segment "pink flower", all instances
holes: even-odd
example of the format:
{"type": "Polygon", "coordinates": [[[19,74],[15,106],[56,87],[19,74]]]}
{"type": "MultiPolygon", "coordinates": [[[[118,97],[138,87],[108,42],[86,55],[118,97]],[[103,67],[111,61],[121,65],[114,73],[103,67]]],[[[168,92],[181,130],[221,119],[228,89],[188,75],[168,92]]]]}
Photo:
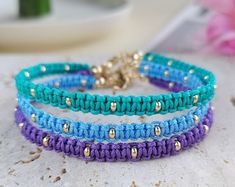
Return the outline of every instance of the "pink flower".
{"type": "Polygon", "coordinates": [[[222,36],[228,32],[230,32],[235,31],[235,23],[229,16],[221,14],[219,14],[214,16],[213,16],[211,20],[209,21],[206,32],[207,36],[207,38],[208,42],[212,42],[218,38],[222,36]]]}
{"type": "Polygon", "coordinates": [[[227,14],[231,16],[235,16],[235,0],[199,0],[199,2],[208,8],[216,12],[224,14],[227,14]]]}
{"type": "Polygon", "coordinates": [[[228,55],[235,55],[235,0],[201,0],[204,4],[216,12],[215,14],[209,22],[206,29],[205,35],[206,39],[205,39],[209,49],[212,49],[213,51],[228,55]]]}

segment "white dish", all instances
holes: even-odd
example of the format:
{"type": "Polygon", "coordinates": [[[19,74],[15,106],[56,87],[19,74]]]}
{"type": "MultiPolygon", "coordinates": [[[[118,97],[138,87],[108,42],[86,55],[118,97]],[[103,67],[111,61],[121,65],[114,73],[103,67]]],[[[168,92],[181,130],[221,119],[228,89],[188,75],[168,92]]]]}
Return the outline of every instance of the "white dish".
{"type": "Polygon", "coordinates": [[[42,18],[24,19],[17,18],[17,0],[0,0],[0,48],[4,49],[21,48],[37,48],[46,47],[44,48],[57,47],[75,44],[79,42],[107,34],[111,30],[122,23],[123,18],[127,16],[130,11],[131,7],[128,1],[120,0],[116,1],[102,0],[98,1],[94,0],[56,0],[52,1],[53,5],[53,11],[51,15],[42,18]]]}

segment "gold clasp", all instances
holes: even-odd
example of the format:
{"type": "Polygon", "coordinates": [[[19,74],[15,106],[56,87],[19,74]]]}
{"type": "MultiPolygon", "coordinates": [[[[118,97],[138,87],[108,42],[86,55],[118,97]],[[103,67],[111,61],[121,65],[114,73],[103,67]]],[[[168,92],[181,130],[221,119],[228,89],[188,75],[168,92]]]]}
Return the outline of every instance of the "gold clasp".
{"type": "Polygon", "coordinates": [[[138,78],[141,77],[141,76],[138,71],[139,64],[143,56],[144,55],[140,52],[136,52],[132,53],[129,53],[121,54],[112,58],[105,63],[99,66],[93,66],[91,69],[96,78],[96,87],[99,88],[112,88],[114,91],[126,89],[132,84],[134,78],[138,78]]]}

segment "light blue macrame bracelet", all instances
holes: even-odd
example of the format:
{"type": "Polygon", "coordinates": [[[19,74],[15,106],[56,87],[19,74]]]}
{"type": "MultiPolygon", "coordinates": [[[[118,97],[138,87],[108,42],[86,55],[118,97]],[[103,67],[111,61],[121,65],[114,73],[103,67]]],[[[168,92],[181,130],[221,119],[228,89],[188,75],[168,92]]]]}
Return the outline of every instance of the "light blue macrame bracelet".
{"type": "MultiPolygon", "coordinates": [[[[200,121],[204,118],[209,108],[209,104],[199,106],[194,110],[189,111],[186,115],[183,115],[179,117],[176,117],[170,120],[162,121],[154,121],[150,123],[133,123],[129,124],[125,123],[121,124],[93,124],[88,122],[74,121],[70,119],[64,118],[59,118],[36,108],[30,103],[30,100],[19,96],[18,104],[26,116],[30,118],[35,117],[35,121],[38,126],[43,129],[47,130],[47,131],[65,135],[66,136],[73,137],[90,141],[94,141],[101,142],[106,141],[110,142],[142,139],[146,140],[151,138],[154,139],[159,139],[177,134],[195,127],[195,116],[197,116],[200,121]],[[113,129],[115,132],[115,138],[110,138],[110,129],[113,129]],[[64,133],[64,126],[65,124],[69,125],[69,131],[64,133]],[[160,134],[156,136],[156,127],[160,128],[160,134]]],[[[55,86],[55,83],[59,83],[60,88],[66,89],[75,88],[73,87],[80,88],[91,89],[93,85],[95,80],[93,76],[89,75],[78,75],[69,75],[49,81],[44,84],[50,87],[55,86]],[[80,80],[86,80],[86,85],[82,85],[80,80]]]]}

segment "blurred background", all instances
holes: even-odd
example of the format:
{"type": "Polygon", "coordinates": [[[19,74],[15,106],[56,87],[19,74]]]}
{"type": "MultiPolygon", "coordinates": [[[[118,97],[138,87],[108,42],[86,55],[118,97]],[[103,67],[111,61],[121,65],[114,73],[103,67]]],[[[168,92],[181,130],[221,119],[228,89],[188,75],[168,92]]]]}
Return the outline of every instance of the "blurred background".
{"type": "Polygon", "coordinates": [[[234,18],[230,14],[232,8],[229,3],[229,0],[223,1],[223,7],[219,0],[203,0],[199,1],[181,0],[172,1],[166,0],[78,0],[0,0],[0,53],[4,54],[13,53],[53,53],[70,55],[74,54],[79,55],[99,55],[116,54],[120,52],[140,49],[145,51],[172,52],[190,53],[191,52],[212,52],[232,55],[234,52],[233,29],[235,28],[233,23],[229,24],[229,19],[234,18]],[[226,33],[230,36],[225,37],[226,33]]]}

